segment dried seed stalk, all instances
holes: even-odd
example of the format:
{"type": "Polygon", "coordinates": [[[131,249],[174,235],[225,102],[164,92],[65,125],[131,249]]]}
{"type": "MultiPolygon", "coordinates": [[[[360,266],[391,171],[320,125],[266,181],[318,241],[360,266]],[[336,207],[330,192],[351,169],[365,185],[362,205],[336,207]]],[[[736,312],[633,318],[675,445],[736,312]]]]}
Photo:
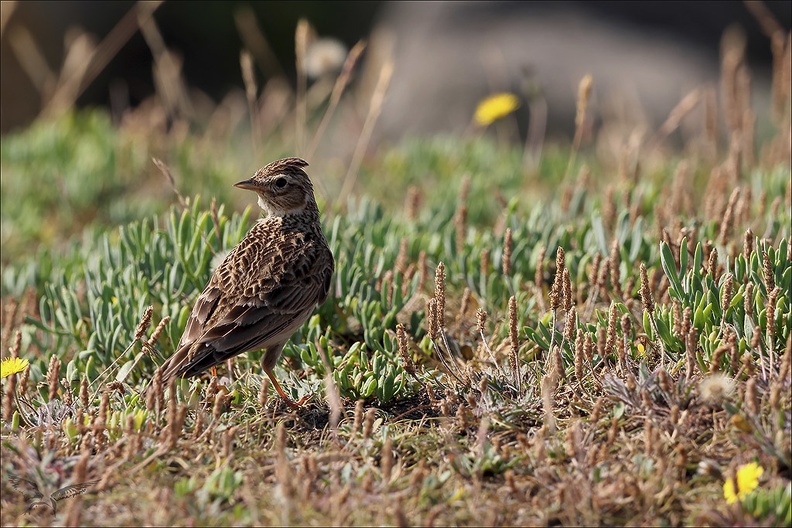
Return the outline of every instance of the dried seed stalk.
{"type": "Polygon", "coordinates": [[[57,397],[59,374],[61,363],[57,356],[53,355],[50,359],[48,370],[46,376],[49,388],[49,401],[53,400],[57,397]]]}
{"type": "Polygon", "coordinates": [[[416,368],[411,356],[408,345],[407,333],[403,324],[399,323],[397,326],[397,338],[399,353],[404,363],[404,369],[410,374],[415,377],[416,375],[416,368]]]}
{"type": "Polygon", "coordinates": [[[510,352],[510,359],[515,386],[517,388],[518,394],[522,395],[520,366],[519,363],[518,351],[519,345],[517,329],[517,308],[515,296],[511,296],[509,300],[509,330],[510,352]]]}
{"type": "Polygon", "coordinates": [[[150,324],[153,312],[153,306],[149,305],[145,310],[143,315],[136,329],[133,340],[136,342],[144,335],[150,324]]]}
{"type": "Polygon", "coordinates": [[[511,228],[507,228],[505,232],[503,245],[502,264],[502,271],[505,276],[511,276],[512,253],[513,247],[512,232],[511,228]]]}
{"type": "Polygon", "coordinates": [[[443,262],[439,262],[436,269],[435,282],[435,296],[437,312],[437,325],[441,332],[445,330],[445,306],[446,302],[445,293],[445,267],[443,262]]]}

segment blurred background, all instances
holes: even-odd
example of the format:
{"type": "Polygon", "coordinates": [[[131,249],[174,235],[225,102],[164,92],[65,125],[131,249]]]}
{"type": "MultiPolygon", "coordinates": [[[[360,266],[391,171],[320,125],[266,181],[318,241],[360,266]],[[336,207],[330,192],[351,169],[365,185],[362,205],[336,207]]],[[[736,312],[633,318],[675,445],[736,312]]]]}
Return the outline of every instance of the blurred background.
{"type": "Polygon", "coordinates": [[[26,126],[40,114],[57,112],[60,107],[95,105],[107,107],[117,122],[127,111],[155,98],[167,98],[167,72],[180,77],[189,102],[169,102],[196,124],[207,119],[214,106],[233,97],[244,100],[245,85],[240,69],[240,49],[247,48],[255,60],[255,77],[263,94],[280,86],[289,91],[296,85],[295,29],[300,18],[309,21],[316,34],[305,66],[309,87],[329,71],[335,77],[349,49],[362,39],[369,41],[350,85],[357,96],[357,119],[362,120],[383,64],[392,60],[393,71],[374,131],[372,145],[383,140],[397,141],[405,136],[465,131],[477,101],[491,92],[512,91],[528,102],[517,113],[520,136],[526,136],[531,113],[541,110],[547,136],[568,137],[573,130],[578,81],[587,73],[593,75],[595,90],[592,109],[599,120],[611,117],[655,128],[686,94],[697,87],[718,84],[721,42],[726,33],[743,48],[753,81],[753,96],[759,113],[768,106],[772,57],[767,31],[757,19],[756,10],[765,10],[788,33],[791,2],[766,2],[754,7],[741,2],[590,1],[582,2],[390,2],[382,1],[138,3],[132,2],[2,2],[2,73],[0,125],[3,134],[26,126]]]}

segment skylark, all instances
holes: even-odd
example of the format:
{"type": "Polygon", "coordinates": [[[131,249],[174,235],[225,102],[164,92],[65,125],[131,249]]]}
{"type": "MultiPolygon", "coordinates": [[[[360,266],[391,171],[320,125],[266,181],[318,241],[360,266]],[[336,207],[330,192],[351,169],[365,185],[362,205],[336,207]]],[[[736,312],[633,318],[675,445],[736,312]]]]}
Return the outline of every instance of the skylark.
{"type": "Polygon", "coordinates": [[[272,373],[285,343],[327,297],[334,269],[334,259],[323,233],[312,184],[304,169],[309,164],[300,158],[287,158],[270,163],[256,172],[252,178],[234,184],[239,188],[257,192],[259,206],[267,213],[230,252],[216,270],[196,302],[175,352],[159,369],[165,386],[175,377],[192,377],[243,352],[266,349],[260,363],[278,393],[290,407],[298,407],[304,400],[296,403],[289,399],[272,373]]]}

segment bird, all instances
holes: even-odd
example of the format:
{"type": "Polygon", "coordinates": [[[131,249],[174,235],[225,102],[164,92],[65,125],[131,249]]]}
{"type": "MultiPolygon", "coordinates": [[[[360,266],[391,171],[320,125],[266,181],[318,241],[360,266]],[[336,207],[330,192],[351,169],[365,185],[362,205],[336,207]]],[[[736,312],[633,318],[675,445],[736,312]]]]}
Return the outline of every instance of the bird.
{"type": "Polygon", "coordinates": [[[273,372],[285,344],[328,296],[335,265],[333,256],[322,230],[320,215],[310,178],[304,170],[309,164],[301,158],[291,157],[271,162],[259,170],[250,178],[233,185],[238,188],[255,192],[258,197],[258,204],[265,214],[230,252],[215,270],[208,283],[197,299],[175,351],[158,369],[164,387],[175,377],[193,377],[244,352],[264,349],[260,365],[281,398],[291,408],[301,407],[308,396],[295,403],[286,395],[273,372]]]}
{"type": "Polygon", "coordinates": [[[33,509],[39,506],[44,506],[48,508],[54,516],[56,513],[56,502],[63,499],[68,498],[84,493],[91,487],[99,482],[99,480],[93,480],[61,488],[53,492],[45,499],[44,495],[41,491],[39,485],[32,481],[18,476],[12,475],[10,479],[12,486],[18,491],[24,495],[26,500],[33,500],[26,510],[26,514],[32,513],[33,509]]]}

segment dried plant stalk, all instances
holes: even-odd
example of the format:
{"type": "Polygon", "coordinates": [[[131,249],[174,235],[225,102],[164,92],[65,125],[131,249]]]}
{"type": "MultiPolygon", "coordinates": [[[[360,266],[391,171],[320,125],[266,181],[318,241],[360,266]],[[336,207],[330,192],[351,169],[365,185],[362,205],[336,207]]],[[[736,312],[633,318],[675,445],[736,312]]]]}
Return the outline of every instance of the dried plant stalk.
{"type": "Polygon", "coordinates": [[[518,354],[519,344],[517,325],[517,305],[515,296],[511,296],[509,300],[509,333],[510,355],[510,359],[515,387],[517,388],[518,394],[522,395],[522,384],[519,360],[518,354]]]}
{"type": "Polygon", "coordinates": [[[445,266],[443,262],[439,262],[436,269],[435,280],[435,295],[437,314],[437,325],[440,331],[444,331],[445,327],[445,307],[446,303],[445,290],[445,266]]]}
{"type": "Polygon", "coordinates": [[[512,236],[512,232],[511,228],[507,228],[505,232],[503,245],[502,264],[502,271],[505,276],[511,276],[512,256],[513,243],[512,236]]]}

